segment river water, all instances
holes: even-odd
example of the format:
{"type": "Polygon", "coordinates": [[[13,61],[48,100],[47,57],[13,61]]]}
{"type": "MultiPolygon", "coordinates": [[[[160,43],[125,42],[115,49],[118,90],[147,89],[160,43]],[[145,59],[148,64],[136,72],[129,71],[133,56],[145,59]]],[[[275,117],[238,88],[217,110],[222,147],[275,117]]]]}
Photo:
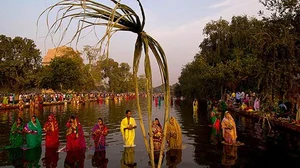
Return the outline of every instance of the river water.
{"type": "MultiPolygon", "coordinates": [[[[180,124],[182,129],[183,143],[186,148],[181,151],[169,152],[164,156],[163,167],[195,168],[222,167],[300,167],[300,134],[276,128],[270,131],[261,128],[256,121],[242,117],[233,115],[236,121],[238,133],[238,140],[246,144],[237,148],[230,147],[220,144],[222,143],[214,144],[211,138],[211,128],[209,124],[205,110],[205,105],[200,104],[200,111],[198,116],[193,115],[192,105],[178,100],[171,105],[171,116],[176,117],[180,124]]],[[[88,150],[78,158],[83,161],[84,167],[101,167],[105,167],[106,163],[108,168],[127,167],[123,164],[134,162],[133,166],[144,168],[149,167],[148,162],[149,160],[146,153],[141,131],[139,125],[138,117],[135,100],[130,100],[114,101],[102,102],[104,103],[92,102],[82,105],[74,105],[70,104],[66,105],[46,106],[41,109],[35,111],[42,125],[43,125],[50,113],[56,114],[60,130],[60,148],[66,144],[65,131],[65,125],[70,115],[76,114],[83,126],[87,144],[90,145],[91,143],[89,134],[98,117],[102,117],[109,130],[107,141],[108,146],[105,153],[103,152],[94,157],[94,150],[88,150]],[[120,121],[125,117],[125,110],[131,109],[138,125],[136,132],[136,146],[133,151],[124,152],[121,134],[119,130],[120,121]],[[132,157],[128,157],[129,154],[135,156],[132,161],[132,157]]],[[[50,158],[52,167],[64,167],[64,163],[67,156],[67,152],[62,152],[54,154],[50,152],[50,157],[46,152],[43,144],[41,149],[36,149],[30,153],[26,153],[22,151],[10,151],[4,150],[0,151],[0,166],[7,167],[18,167],[17,164],[22,165],[26,167],[32,163],[36,167],[46,167],[46,160],[50,158]],[[28,159],[30,155],[32,159],[28,159]]],[[[11,126],[17,117],[21,116],[27,123],[30,119],[30,113],[28,108],[22,112],[15,110],[0,111],[0,147],[6,146],[9,142],[9,134],[11,126]]],[[[153,119],[158,118],[163,122],[164,106],[162,101],[161,106],[153,104],[153,119]]],[[[147,129],[146,99],[141,98],[141,109],[144,116],[143,120],[147,129]]]]}

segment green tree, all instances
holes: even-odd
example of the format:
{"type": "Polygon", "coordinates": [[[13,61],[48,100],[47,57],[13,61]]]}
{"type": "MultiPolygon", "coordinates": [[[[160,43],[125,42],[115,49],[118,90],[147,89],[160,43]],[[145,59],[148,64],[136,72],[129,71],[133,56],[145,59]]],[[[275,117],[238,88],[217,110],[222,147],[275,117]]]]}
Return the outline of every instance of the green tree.
{"type": "Polygon", "coordinates": [[[88,61],[89,71],[90,72],[92,71],[92,67],[97,60],[103,60],[103,56],[101,56],[101,51],[97,48],[92,47],[92,46],[87,45],[85,46],[84,47],[83,52],[85,56],[88,61]]]}
{"type": "Polygon", "coordinates": [[[55,90],[66,90],[70,89],[78,91],[81,89],[82,83],[82,76],[81,72],[80,67],[77,62],[75,62],[72,58],[64,57],[55,57],[50,63],[49,67],[44,68],[47,69],[45,70],[50,69],[49,74],[46,74],[41,83],[41,87],[46,88],[51,88],[55,90]]]}
{"type": "Polygon", "coordinates": [[[199,98],[221,98],[222,94],[224,94],[225,90],[229,90],[234,91],[242,89],[249,89],[247,81],[251,81],[257,74],[257,69],[260,64],[260,60],[256,57],[257,49],[250,46],[254,41],[254,35],[260,32],[263,23],[254,18],[249,18],[246,16],[233,16],[231,22],[229,22],[222,19],[208,23],[203,30],[205,37],[199,46],[200,50],[192,62],[185,65],[179,78],[179,83],[180,89],[178,88],[184,96],[189,99],[199,98]]]}
{"type": "Polygon", "coordinates": [[[127,63],[123,63],[119,64],[119,63],[110,58],[108,58],[102,61],[98,61],[97,64],[102,68],[99,68],[100,72],[101,72],[102,80],[108,83],[107,84],[108,91],[119,93],[123,93],[125,92],[132,91],[133,87],[132,82],[132,75],[130,72],[130,67],[127,63]]]}
{"type": "Polygon", "coordinates": [[[37,86],[36,75],[41,67],[41,61],[40,50],[36,49],[36,45],[34,44],[33,40],[25,38],[19,37],[11,38],[4,35],[0,35],[0,86],[3,88],[8,88],[12,91],[20,91],[26,89],[33,88],[37,86]]]}
{"type": "MultiPolygon", "coordinates": [[[[143,75],[139,75],[138,81],[139,89],[141,92],[146,92],[146,78],[144,74],[143,75]]],[[[132,80],[131,79],[132,86],[131,84],[132,88],[134,87],[133,84],[132,80]]]]}

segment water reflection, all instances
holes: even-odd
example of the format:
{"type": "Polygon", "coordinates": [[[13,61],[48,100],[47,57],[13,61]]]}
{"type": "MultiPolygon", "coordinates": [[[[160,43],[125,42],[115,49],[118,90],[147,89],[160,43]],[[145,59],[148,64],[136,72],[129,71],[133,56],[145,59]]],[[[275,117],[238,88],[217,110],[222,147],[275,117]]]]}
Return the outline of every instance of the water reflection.
{"type": "Polygon", "coordinates": [[[122,155],[121,164],[121,168],[135,168],[137,167],[137,163],[135,161],[135,148],[133,147],[125,147],[122,155]]]}
{"type": "Polygon", "coordinates": [[[49,168],[53,168],[58,166],[57,163],[59,159],[59,153],[57,152],[58,148],[58,147],[53,148],[50,147],[45,149],[46,150],[45,152],[45,156],[42,160],[43,164],[43,167],[49,168]]]}
{"type": "MultiPolygon", "coordinates": [[[[0,166],[9,166],[22,167],[37,162],[44,167],[57,164],[57,167],[64,167],[64,162],[66,162],[66,166],[77,167],[81,166],[90,167],[94,166],[103,167],[120,167],[120,163],[125,167],[146,167],[149,161],[143,140],[138,119],[135,100],[109,101],[103,100],[103,102],[87,102],[84,106],[80,104],[76,105],[69,104],[67,105],[45,106],[42,111],[35,110],[42,125],[44,124],[49,114],[55,112],[60,129],[59,138],[60,144],[59,149],[66,145],[65,125],[70,115],[76,114],[81,122],[87,145],[94,143],[88,141],[90,137],[89,134],[98,117],[102,117],[109,130],[107,137],[107,142],[108,146],[105,152],[95,152],[91,150],[81,154],[77,152],[71,153],[64,152],[56,153],[54,149],[52,151],[42,146],[42,155],[43,159],[39,159],[41,155],[39,150],[37,150],[37,160],[35,161],[24,155],[31,151],[9,150],[0,151],[0,166]],[[122,147],[122,137],[120,131],[120,122],[123,118],[127,109],[133,110],[133,116],[137,121],[138,126],[136,132],[136,146],[132,152],[128,151],[122,147]],[[90,160],[84,155],[91,156],[92,160],[90,160]],[[50,155],[55,158],[47,157],[50,155]]],[[[238,140],[246,144],[237,148],[235,157],[235,151],[231,149],[224,150],[221,142],[215,145],[211,143],[211,134],[212,128],[208,126],[210,124],[207,118],[206,106],[200,104],[198,112],[198,117],[195,117],[190,103],[185,103],[179,100],[175,100],[170,115],[175,117],[178,121],[182,130],[182,142],[188,147],[178,153],[170,151],[165,155],[163,167],[169,166],[186,167],[197,167],[205,165],[212,167],[222,167],[223,158],[226,158],[223,163],[235,162],[234,167],[300,167],[300,137],[298,133],[295,133],[275,127],[270,133],[264,129],[254,120],[242,117],[237,119],[238,116],[233,116],[237,121],[238,140]],[[263,166],[258,162],[264,162],[263,166]],[[197,120],[198,118],[198,122],[192,122],[197,120]],[[176,165],[179,160],[180,162],[176,165]]],[[[25,123],[29,121],[31,117],[29,108],[25,108],[23,111],[15,110],[5,110],[0,112],[0,148],[9,144],[9,131],[17,117],[22,117],[25,123]]],[[[153,104],[153,117],[163,121],[164,107],[164,103],[162,100],[160,109],[153,104]]],[[[142,120],[147,121],[147,99],[141,99],[141,105],[142,113],[146,115],[142,120]]],[[[159,154],[155,155],[155,162],[157,162],[159,154]]],[[[146,129],[148,122],[144,122],[146,129]]]]}
{"type": "Polygon", "coordinates": [[[194,123],[198,123],[198,110],[193,110],[193,121],[194,123]]]}
{"type": "Polygon", "coordinates": [[[83,150],[75,150],[67,151],[67,155],[64,162],[64,166],[67,168],[84,168],[84,164],[85,156],[86,149],[81,149],[83,150]]]}
{"type": "Polygon", "coordinates": [[[223,145],[223,150],[222,161],[222,165],[227,166],[232,166],[236,164],[237,156],[237,148],[236,146],[228,145],[223,145]]]}
{"type": "MultiPolygon", "coordinates": [[[[158,165],[160,153],[159,151],[154,151],[154,162],[156,168],[158,165]]],[[[163,155],[162,164],[163,164],[165,156],[164,152],[163,155]]],[[[149,160],[148,165],[151,166],[151,161],[150,162],[149,160]]]]}
{"type": "Polygon", "coordinates": [[[23,157],[23,150],[19,148],[13,148],[9,149],[9,159],[12,165],[16,168],[23,167],[22,159],[23,157]]]}
{"type": "Polygon", "coordinates": [[[24,164],[25,166],[23,167],[41,167],[41,164],[40,166],[39,162],[41,158],[42,151],[42,147],[40,146],[41,147],[37,147],[30,149],[29,149],[24,152],[25,158],[24,164]]]}
{"type": "Polygon", "coordinates": [[[93,167],[102,168],[107,168],[108,162],[109,161],[107,157],[106,159],[106,150],[101,150],[103,151],[95,151],[93,156],[92,157],[92,165],[93,167]]]}
{"type": "Polygon", "coordinates": [[[175,168],[180,162],[181,164],[182,158],[182,150],[180,149],[169,149],[171,150],[167,151],[166,156],[167,163],[166,163],[169,168],[175,168]]]}

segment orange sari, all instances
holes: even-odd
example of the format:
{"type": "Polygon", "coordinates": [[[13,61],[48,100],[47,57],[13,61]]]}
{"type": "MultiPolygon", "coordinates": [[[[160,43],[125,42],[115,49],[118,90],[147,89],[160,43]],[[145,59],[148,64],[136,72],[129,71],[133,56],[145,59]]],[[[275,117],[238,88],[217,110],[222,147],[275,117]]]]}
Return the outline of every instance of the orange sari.
{"type": "Polygon", "coordinates": [[[231,144],[237,143],[236,142],[237,136],[236,129],[236,125],[234,120],[231,115],[227,112],[225,112],[225,115],[223,119],[221,124],[222,126],[223,134],[223,138],[224,138],[226,143],[231,144]],[[227,117],[225,116],[228,115],[227,117]]]}

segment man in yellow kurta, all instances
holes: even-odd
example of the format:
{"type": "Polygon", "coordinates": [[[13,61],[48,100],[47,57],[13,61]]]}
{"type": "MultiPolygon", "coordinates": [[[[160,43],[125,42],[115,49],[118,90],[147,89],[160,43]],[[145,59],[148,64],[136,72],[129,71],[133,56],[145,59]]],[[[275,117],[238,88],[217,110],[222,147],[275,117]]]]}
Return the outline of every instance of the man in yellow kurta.
{"type": "Polygon", "coordinates": [[[129,110],[126,111],[126,116],[122,121],[120,126],[120,130],[122,134],[124,143],[124,147],[131,147],[135,146],[134,142],[135,138],[135,128],[137,127],[134,118],[131,117],[131,111],[129,110]]]}

